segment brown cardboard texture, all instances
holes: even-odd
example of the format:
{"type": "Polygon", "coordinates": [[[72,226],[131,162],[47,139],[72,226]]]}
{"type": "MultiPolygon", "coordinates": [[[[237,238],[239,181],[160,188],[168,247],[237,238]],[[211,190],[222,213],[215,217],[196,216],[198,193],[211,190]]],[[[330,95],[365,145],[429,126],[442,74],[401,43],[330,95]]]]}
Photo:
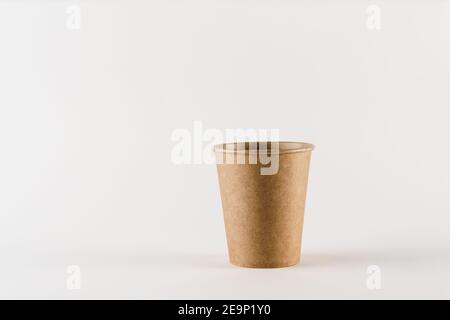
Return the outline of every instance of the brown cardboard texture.
{"type": "Polygon", "coordinates": [[[259,142],[255,147],[255,143],[236,143],[216,145],[214,149],[216,154],[217,167],[227,240],[229,259],[232,264],[243,267],[262,268],[272,268],[292,266],[300,262],[302,232],[303,228],[305,202],[311,153],[314,146],[308,143],[296,142],[277,142],[277,148],[271,147],[263,148],[264,142],[259,142]],[[278,161],[278,171],[274,174],[262,174],[261,169],[269,165],[260,159],[255,164],[255,153],[265,151],[269,156],[278,161]],[[235,156],[234,162],[230,163],[231,156],[235,156]],[[241,161],[245,156],[245,164],[241,161]]]}

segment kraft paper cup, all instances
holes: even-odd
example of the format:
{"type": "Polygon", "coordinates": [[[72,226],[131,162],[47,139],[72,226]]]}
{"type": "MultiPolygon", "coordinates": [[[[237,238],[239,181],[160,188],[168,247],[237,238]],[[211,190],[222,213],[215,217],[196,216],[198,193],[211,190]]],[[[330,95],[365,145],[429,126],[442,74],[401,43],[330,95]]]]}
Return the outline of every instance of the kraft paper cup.
{"type": "Polygon", "coordinates": [[[271,147],[269,142],[267,147],[266,142],[248,143],[239,143],[221,144],[214,147],[217,163],[217,167],[227,240],[229,260],[232,264],[243,267],[260,268],[274,268],[291,266],[300,262],[301,243],[310,158],[314,145],[301,142],[279,142],[271,147]],[[272,157],[272,161],[278,160],[277,171],[268,171],[267,157],[272,157]],[[259,153],[263,154],[266,153],[266,158],[255,156],[259,153]],[[265,168],[265,174],[261,171],[265,168]]]}

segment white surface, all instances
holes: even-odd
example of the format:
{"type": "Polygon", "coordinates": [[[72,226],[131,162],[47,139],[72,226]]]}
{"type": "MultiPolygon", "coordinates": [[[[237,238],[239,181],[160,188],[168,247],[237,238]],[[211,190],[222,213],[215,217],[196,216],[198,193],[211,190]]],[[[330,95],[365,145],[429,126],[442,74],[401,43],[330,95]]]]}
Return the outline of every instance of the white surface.
{"type": "Polygon", "coordinates": [[[69,30],[66,25],[68,2],[0,1],[0,269],[0,298],[450,298],[450,154],[449,147],[450,6],[447,1],[412,2],[311,1],[190,1],[81,1],[81,30],[69,30]],[[207,128],[280,128],[281,139],[307,141],[317,145],[312,157],[301,266],[276,270],[255,270],[232,267],[227,263],[225,240],[215,167],[208,165],[173,165],[170,160],[171,134],[178,127],[192,130],[193,120],[201,120],[207,128]],[[381,6],[381,29],[376,31],[366,28],[366,8],[370,3],[381,6]],[[366,289],[367,266],[379,265],[382,276],[382,290],[366,289]],[[67,265],[78,265],[81,269],[81,290],[66,289],[67,265]]]}

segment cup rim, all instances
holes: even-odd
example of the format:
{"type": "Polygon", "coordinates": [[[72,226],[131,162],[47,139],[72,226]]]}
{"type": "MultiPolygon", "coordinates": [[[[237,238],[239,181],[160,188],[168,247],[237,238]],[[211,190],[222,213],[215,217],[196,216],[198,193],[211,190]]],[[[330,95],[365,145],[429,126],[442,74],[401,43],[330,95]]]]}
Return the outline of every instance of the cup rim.
{"type": "Polygon", "coordinates": [[[225,143],[214,145],[214,151],[218,153],[246,153],[244,154],[253,153],[257,153],[259,149],[250,149],[244,148],[240,149],[235,147],[239,145],[241,146],[250,143],[259,145],[262,142],[265,146],[268,143],[278,143],[279,145],[277,152],[270,152],[276,154],[284,154],[291,153],[306,152],[314,150],[315,146],[310,143],[295,141],[247,141],[243,142],[237,142],[225,143]],[[232,144],[234,147],[230,148],[232,144]]]}

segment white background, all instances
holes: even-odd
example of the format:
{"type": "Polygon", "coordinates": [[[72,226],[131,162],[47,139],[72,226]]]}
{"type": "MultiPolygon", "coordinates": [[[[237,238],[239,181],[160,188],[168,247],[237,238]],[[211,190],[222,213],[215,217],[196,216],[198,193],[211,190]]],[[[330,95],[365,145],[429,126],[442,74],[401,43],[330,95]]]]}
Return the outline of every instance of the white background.
{"type": "Polygon", "coordinates": [[[265,298],[269,299],[332,298],[450,298],[450,153],[449,149],[450,65],[450,5],[448,1],[293,1],[289,0],[151,1],[0,1],[0,298],[265,298]],[[192,130],[193,120],[201,120],[205,128],[279,128],[282,140],[298,140],[314,143],[304,229],[302,264],[296,267],[270,270],[248,269],[229,266],[215,166],[211,165],[173,165],[170,156],[174,144],[170,136],[177,127],[192,130]],[[367,266],[379,265],[383,282],[381,290],[367,290],[367,266]],[[69,291],[66,286],[68,265],[81,267],[81,289],[69,291]],[[366,25],[368,5],[378,5],[381,10],[381,30],[371,30],[366,25]],[[81,29],[67,28],[67,7],[73,3],[81,7],[81,29]]]}

